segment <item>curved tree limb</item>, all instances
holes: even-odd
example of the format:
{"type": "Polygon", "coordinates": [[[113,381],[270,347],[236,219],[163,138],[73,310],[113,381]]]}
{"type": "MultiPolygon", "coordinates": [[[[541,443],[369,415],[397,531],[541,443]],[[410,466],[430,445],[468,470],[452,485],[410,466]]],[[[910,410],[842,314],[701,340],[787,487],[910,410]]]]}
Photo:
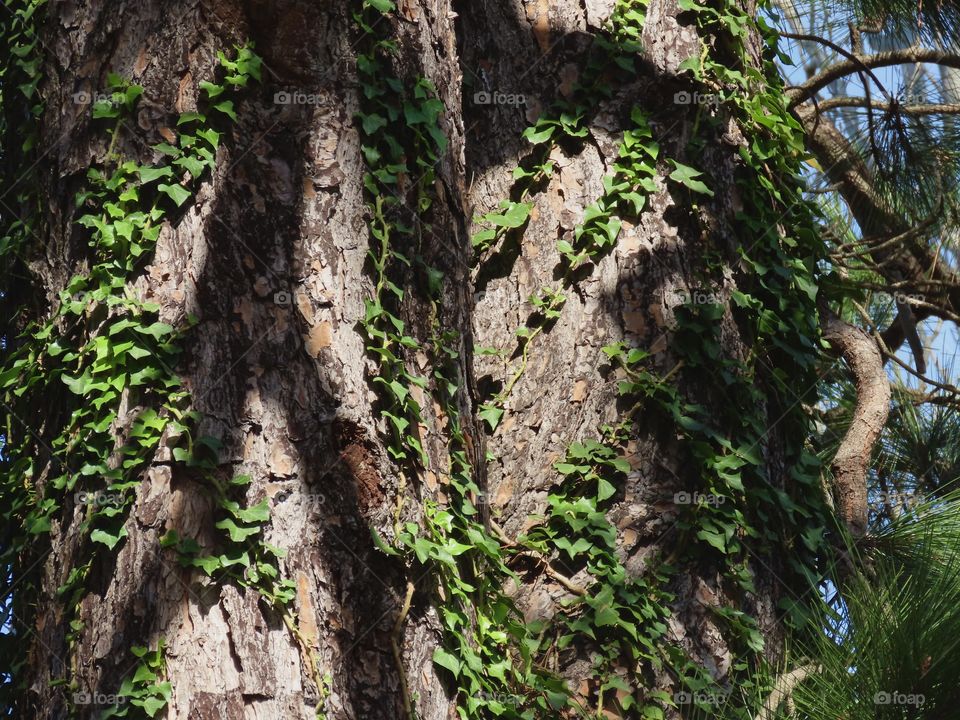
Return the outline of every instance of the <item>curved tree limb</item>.
{"type": "Polygon", "coordinates": [[[857,393],[857,401],[849,427],[831,464],[838,497],[841,518],[855,538],[863,537],[867,528],[867,475],[870,465],[873,448],[888,417],[891,397],[890,385],[883,368],[884,361],[877,344],[864,330],[843,321],[831,312],[825,311],[824,337],[844,359],[853,375],[857,393]]]}
{"type": "Polygon", "coordinates": [[[939,50],[911,47],[867,55],[858,55],[830,66],[819,73],[802,85],[786,91],[790,108],[795,107],[835,81],[845,76],[859,72],[867,68],[871,69],[906,64],[930,63],[947,67],[960,68],[960,54],[939,50]]]}
{"type": "Polygon", "coordinates": [[[778,677],[771,693],[766,700],[762,709],[756,716],[755,720],[774,720],[777,710],[783,702],[788,702],[795,688],[808,677],[821,671],[821,667],[814,664],[809,664],[795,669],[778,677]]]}

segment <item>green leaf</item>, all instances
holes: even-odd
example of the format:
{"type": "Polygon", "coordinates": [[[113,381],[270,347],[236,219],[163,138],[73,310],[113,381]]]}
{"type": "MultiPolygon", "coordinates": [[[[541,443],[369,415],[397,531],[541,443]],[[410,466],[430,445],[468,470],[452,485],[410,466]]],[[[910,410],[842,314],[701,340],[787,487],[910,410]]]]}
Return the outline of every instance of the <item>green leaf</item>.
{"type": "Polygon", "coordinates": [[[488,404],[480,405],[479,417],[485,421],[490,428],[491,432],[495,431],[504,413],[504,409],[488,404]]]}
{"type": "Polygon", "coordinates": [[[220,558],[215,556],[198,556],[190,558],[186,564],[202,569],[207,575],[211,575],[223,566],[223,564],[220,558]]]}
{"type": "Polygon", "coordinates": [[[243,526],[238,526],[234,521],[227,518],[216,523],[215,527],[219,529],[226,530],[232,542],[242,542],[247,538],[260,532],[261,528],[258,526],[249,527],[243,526]]]}
{"type": "Polygon", "coordinates": [[[209,99],[213,99],[223,93],[225,89],[223,86],[217,85],[208,81],[201,81],[199,84],[199,88],[205,92],[206,92],[209,99]]]}
{"type": "Polygon", "coordinates": [[[620,622],[620,617],[618,613],[614,608],[607,606],[597,610],[594,616],[594,620],[597,627],[612,626],[616,625],[620,622]]]}
{"type": "Polygon", "coordinates": [[[473,247],[482,250],[489,246],[492,241],[496,239],[496,229],[485,229],[475,233],[471,239],[471,243],[473,247]]]}
{"type": "Polygon", "coordinates": [[[197,112],[186,112],[181,114],[177,122],[177,126],[178,126],[192,122],[206,123],[206,116],[197,112]]]}
{"type": "Polygon", "coordinates": [[[233,101],[227,100],[216,104],[212,107],[216,110],[225,114],[235,122],[237,121],[237,116],[234,108],[233,101]]]}
{"type": "Polygon", "coordinates": [[[683,164],[671,159],[669,162],[676,168],[670,173],[669,178],[674,181],[684,185],[695,192],[701,193],[713,197],[715,193],[707,187],[704,183],[696,178],[700,177],[702,173],[691,167],[683,164]]]}
{"type": "Polygon", "coordinates": [[[167,704],[167,700],[162,697],[149,697],[139,701],[132,701],[133,703],[141,706],[144,711],[150,718],[154,718],[167,704]]]}
{"type": "Polygon", "coordinates": [[[700,529],[697,533],[697,537],[707,542],[721,552],[726,553],[727,549],[726,540],[722,534],[714,531],[704,529],[700,529]]]}
{"type": "Polygon", "coordinates": [[[176,203],[178,207],[183,205],[191,196],[192,194],[189,190],[178,184],[176,185],[160,184],[157,189],[166,194],[176,203]]]}
{"type": "Polygon", "coordinates": [[[362,125],[364,132],[368,135],[372,135],[375,133],[381,128],[387,125],[387,119],[376,113],[371,113],[363,116],[362,125]]]}
{"type": "Polygon", "coordinates": [[[164,142],[152,146],[154,150],[158,151],[162,154],[174,157],[179,156],[181,152],[181,150],[169,144],[164,142]]]}
{"type": "Polygon", "coordinates": [[[459,677],[461,669],[461,664],[460,660],[450,653],[442,648],[439,647],[434,650],[433,659],[434,663],[450,671],[455,677],[459,677]]]}
{"type": "Polygon", "coordinates": [[[498,227],[515,228],[519,227],[526,223],[529,217],[532,207],[532,203],[519,203],[510,201],[506,201],[501,205],[506,211],[498,214],[492,213],[484,216],[484,220],[498,227]]]}
{"type": "Polygon", "coordinates": [[[169,324],[157,321],[146,327],[138,327],[137,331],[142,334],[149,335],[159,340],[163,336],[168,335],[174,332],[174,328],[169,324]]]}
{"type": "Polygon", "coordinates": [[[539,125],[528,127],[523,133],[523,137],[535,146],[546,142],[551,139],[557,126],[551,125],[538,129],[539,125]]]}
{"type": "Polygon", "coordinates": [[[185,169],[195,178],[200,176],[203,172],[205,167],[203,163],[195,157],[188,155],[184,155],[174,161],[174,164],[185,169]]]}
{"type": "Polygon", "coordinates": [[[171,168],[167,166],[157,167],[141,166],[138,170],[141,182],[145,184],[152,182],[160,178],[170,177],[173,176],[173,172],[171,168]]]}
{"type": "Polygon", "coordinates": [[[247,509],[241,509],[235,514],[240,521],[250,523],[262,523],[268,521],[270,516],[270,509],[269,500],[265,499],[259,503],[247,509]]]}
{"type": "Polygon", "coordinates": [[[112,551],[121,539],[127,535],[126,527],[122,527],[116,535],[112,535],[101,529],[96,529],[91,532],[90,537],[91,541],[103,544],[107,546],[112,551]]]}
{"type": "Polygon", "coordinates": [[[211,129],[197,131],[196,135],[201,138],[202,138],[214,149],[218,148],[220,133],[211,129]]]}
{"type": "Polygon", "coordinates": [[[134,684],[151,684],[159,678],[154,671],[150,669],[150,667],[146,665],[140,665],[135,672],[132,680],[134,684]]]}
{"type": "Polygon", "coordinates": [[[92,117],[96,119],[109,118],[117,118],[120,114],[120,108],[113,104],[112,100],[100,100],[93,105],[92,117]]]}

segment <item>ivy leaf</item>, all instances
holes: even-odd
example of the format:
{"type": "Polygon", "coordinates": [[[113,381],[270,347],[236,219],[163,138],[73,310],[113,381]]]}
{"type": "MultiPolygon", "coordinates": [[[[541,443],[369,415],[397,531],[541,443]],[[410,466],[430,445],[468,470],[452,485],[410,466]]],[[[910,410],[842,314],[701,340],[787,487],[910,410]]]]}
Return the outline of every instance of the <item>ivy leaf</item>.
{"type": "Polygon", "coordinates": [[[236,121],[237,117],[232,101],[226,100],[213,106],[213,108],[227,115],[231,120],[236,121]]]}
{"type": "Polygon", "coordinates": [[[450,671],[455,677],[459,677],[461,666],[461,662],[452,654],[442,648],[439,647],[434,650],[433,660],[436,664],[450,671]]]}
{"type": "Polygon", "coordinates": [[[39,517],[33,517],[28,520],[26,529],[29,534],[42,534],[51,530],[51,521],[49,516],[44,515],[39,517]]]}
{"type": "Polygon", "coordinates": [[[363,116],[362,125],[364,132],[369,136],[373,135],[378,130],[387,125],[387,119],[376,113],[371,113],[363,116]]]}
{"type": "Polygon", "coordinates": [[[171,334],[174,330],[173,326],[159,321],[145,327],[138,327],[136,330],[142,334],[149,335],[159,340],[163,336],[171,334]]]}
{"type": "Polygon", "coordinates": [[[133,677],[133,682],[136,684],[152,684],[159,677],[146,665],[140,665],[137,669],[133,677]]]}
{"type": "Polygon", "coordinates": [[[489,425],[491,432],[495,430],[499,423],[504,413],[504,410],[495,406],[489,404],[485,404],[480,407],[478,415],[482,419],[489,425]]]}
{"type": "Polygon", "coordinates": [[[125,221],[119,221],[114,224],[115,231],[118,236],[130,241],[132,238],[134,227],[132,223],[124,220],[125,221]]]}
{"type": "Polygon", "coordinates": [[[61,381],[65,384],[71,392],[77,395],[85,395],[89,391],[91,383],[91,379],[88,373],[86,372],[81,377],[75,378],[65,375],[61,375],[61,381]]]}
{"type": "Polygon", "coordinates": [[[702,173],[691,167],[683,164],[671,159],[669,162],[675,167],[674,171],[670,173],[669,178],[687,187],[693,191],[713,197],[715,193],[701,181],[695,178],[701,177],[702,173]]]}
{"type": "Polygon", "coordinates": [[[486,249],[496,237],[496,229],[485,229],[478,232],[472,237],[471,242],[473,247],[482,250],[486,249]]]}
{"type": "Polygon", "coordinates": [[[552,709],[559,710],[567,706],[569,698],[566,692],[557,691],[547,688],[545,691],[547,696],[547,700],[552,709]]]}
{"type": "Polygon", "coordinates": [[[251,523],[262,523],[268,521],[270,516],[269,501],[265,499],[250,508],[238,510],[235,514],[241,521],[251,523]]]}
{"type": "Polygon", "coordinates": [[[212,556],[199,556],[191,558],[187,564],[202,569],[207,575],[211,575],[222,566],[222,562],[218,557],[212,556]]]}
{"type": "Polygon", "coordinates": [[[186,112],[181,114],[177,122],[177,126],[178,126],[192,122],[197,122],[202,123],[206,122],[206,116],[197,112],[186,112]]]}
{"type": "Polygon", "coordinates": [[[127,535],[126,527],[122,527],[116,535],[112,535],[101,529],[96,529],[91,532],[90,537],[91,541],[100,543],[105,545],[112,551],[121,539],[127,535]]]}
{"type": "Polygon", "coordinates": [[[142,166],[137,170],[142,184],[144,184],[152,182],[160,178],[170,177],[174,174],[172,170],[169,166],[157,167],[142,166]]]}
{"type": "Polygon", "coordinates": [[[136,85],[131,85],[125,90],[124,97],[124,101],[130,108],[136,100],[143,94],[144,90],[142,86],[136,85]]]}
{"type": "Polygon", "coordinates": [[[183,205],[191,196],[191,192],[180,184],[175,185],[161,184],[157,187],[160,191],[166,194],[176,203],[178,207],[183,205]]]}
{"type": "Polygon", "coordinates": [[[546,142],[551,139],[556,129],[553,125],[538,129],[539,126],[532,126],[527,128],[523,133],[523,138],[527,140],[534,145],[538,145],[546,142]]]}
{"type": "Polygon", "coordinates": [[[149,697],[142,700],[136,700],[130,701],[135,705],[139,705],[150,718],[154,718],[167,704],[167,700],[162,697],[149,697]]]}
{"type": "Polygon", "coordinates": [[[510,201],[506,201],[500,206],[506,211],[502,213],[491,213],[485,216],[483,219],[498,227],[515,228],[522,226],[528,219],[533,205],[529,203],[519,203],[510,201]]]}
{"type": "Polygon", "coordinates": [[[197,136],[206,140],[209,145],[215,149],[218,147],[220,134],[216,130],[208,129],[197,131],[197,136]]]}
{"type": "Polygon", "coordinates": [[[397,380],[392,380],[388,381],[380,377],[375,377],[374,381],[386,386],[401,405],[405,402],[407,397],[409,394],[409,390],[397,380]]]}
{"type": "Polygon", "coordinates": [[[110,100],[100,100],[93,105],[92,117],[96,119],[109,118],[115,118],[120,116],[120,109],[110,100]]]}
{"type": "Polygon", "coordinates": [[[173,161],[175,165],[182,167],[188,171],[194,178],[198,177],[203,173],[204,165],[201,161],[194,157],[189,155],[185,155],[173,161]]]}
{"type": "Polygon", "coordinates": [[[238,526],[233,520],[225,519],[215,523],[215,528],[226,530],[232,542],[241,542],[247,538],[260,532],[260,526],[249,527],[243,526],[238,526]]]}
{"type": "Polygon", "coordinates": [[[162,154],[174,157],[179,156],[181,151],[168,143],[163,142],[152,146],[152,149],[162,154]]]}
{"type": "Polygon", "coordinates": [[[223,86],[217,85],[208,81],[201,81],[199,84],[200,89],[207,93],[208,99],[213,99],[223,93],[225,89],[223,86]]]}
{"type": "Polygon", "coordinates": [[[616,625],[619,623],[620,619],[619,613],[612,607],[607,606],[601,608],[596,611],[594,618],[596,626],[600,627],[616,625]]]}
{"type": "Polygon", "coordinates": [[[598,478],[598,490],[597,499],[601,502],[613,496],[616,492],[615,486],[604,478],[598,478]]]}
{"type": "Polygon", "coordinates": [[[697,532],[697,537],[707,542],[721,552],[726,553],[727,551],[726,542],[724,536],[718,532],[702,529],[697,532]]]}
{"type": "Polygon", "coordinates": [[[364,0],[364,5],[375,9],[384,14],[393,12],[395,8],[395,4],[390,0],[364,0]]]}

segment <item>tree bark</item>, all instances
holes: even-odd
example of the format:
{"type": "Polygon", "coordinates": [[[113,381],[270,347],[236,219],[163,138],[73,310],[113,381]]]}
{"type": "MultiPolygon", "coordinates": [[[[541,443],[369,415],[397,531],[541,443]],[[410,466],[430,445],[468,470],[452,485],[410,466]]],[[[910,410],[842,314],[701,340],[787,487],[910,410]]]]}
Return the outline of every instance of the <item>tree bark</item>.
{"type": "MultiPolygon", "coordinates": [[[[51,306],[70,278],[85,267],[86,237],[73,221],[75,195],[91,162],[104,160],[110,140],[74,95],[103,88],[111,71],[145,87],[135,124],[116,149],[143,162],[177,112],[195,109],[201,83],[215,73],[216,52],[251,38],[264,61],[264,79],[237,108],[238,121],[218,152],[216,169],[181,216],[163,225],[153,262],[134,284],[138,295],[161,305],[161,319],[179,328],[194,314],[179,372],[202,419],[199,433],[222,439],[218,474],[251,476],[246,504],[270,500],[269,542],[287,551],[280,568],[296,585],[295,611],[301,642],[251,589],[209,582],[198,570],[182,568],[158,540],[170,529],[212,545],[215,508],[202,479],[161,450],[142,479],[123,542],[94,566],[78,612],[83,628],[73,649],[67,643],[68,610],[55,592],[82,558],[78,508],[54,524],[34,619],[20,630],[30,641],[30,699],[23,718],[96,717],[102,706],[75,707],[56,681],[68,680],[93,696],[113,694],[136,662],[129,647],[164,642],[171,696],[167,719],[312,718],[321,706],[330,718],[403,718],[403,681],[422,720],[455,717],[450,688],[430,658],[440,641],[440,599],[431,580],[376,549],[369,527],[390,538],[399,495],[405,496],[404,520],[418,519],[425,498],[444,502],[447,428],[441,408],[424,398],[421,436],[432,465],[402,488],[370,378],[376,371],[357,326],[371,291],[361,137],[353,117],[360,109],[353,7],[296,0],[208,0],[162,3],[143,0],[139,4],[51,2],[41,35],[45,49],[42,129],[45,245],[32,264],[51,306]],[[275,92],[308,94],[311,104],[276,104],[275,92]],[[317,688],[310,649],[330,688],[317,688]],[[402,673],[390,647],[398,642],[402,673]]],[[[676,310],[711,277],[726,309],[718,322],[723,356],[743,360],[751,343],[727,302],[736,285],[736,154],[719,142],[688,158],[697,107],[673,105],[680,62],[700,52],[696,29],[672,0],[652,0],[647,11],[643,72],[596,107],[587,139],[552,150],[556,172],[535,194],[529,227],[472,268],[468,228],[511,192],[512,168],[531,151],[521,134],[552,101],[571,95],[587,46],[614,8],[608,1],[402,0],[396,13],[397,71],[401,78],[428,77],[446,108],[440,124],[449,144],[439,163],[428,255],[445,274],[443,324],[457,334],[464,363],[460,406],[476,415],[466,376],[474,373],[479,396],[501,389],[516,367],[517,331],[534,311],[527,297],[558,282],[557,240],[568,239],[602,191],[634,104],[651,111],[654,135],[670,157],[685,159],[712,177],[715,197],[692,208],[690,198],[667,190],[664,168],[642,217],[625,223],[616,247],[564,288],[567,299],[558,322],[534,339],[525,373],[514,384],[498,429],[486,438],[488,501],[493,522],[513,541],[544,511],[566,448],[621,418],[615,380],[600,348],[622,340],[650,351],[655,368],[664,375],[678,364],[672,344],[676,310]],[[523,105],[476,104],[473,95],[483,89],[524,96],[523,105]],[[503,348],[507,357],[475,354],[476,347],[503,348]]],[[[675,599],[667,641],[684,649],[721,682],[730,676],[734,642],[711,608],[735,607],[756,617],[772,658],[782,634],[783,556],[750,558],[757,592],[745,595],[721,577],[716,557],[685,566],[670,582],[675,599]]],[[[629,571],[641,577],[651,558],[682,552],[673,495],[699,485],[683,444],[652,421],[640,424],[629,446],[627,483],[608,515],[618,529],[617,549],[629,571]]],[[[526,619],[550,619],[589,577],[557,563],[510,590],[526,619]]],[[[772,399],[764,415],[763,468],[775,488],[788,487],[781,405],[772,399]]],[[[401,309],[411,336],[429,336],[430,303],[411,290],[401,309]]],[[[683,380],[683,393],[710,410],[724,401],[693,375],[683,380]]],[[[586,653],[564,658],[556,670],[576,688],[590,664],[586,653]]],[[[407,359],[423,376],[431,375],[430,359],[419,353],[407,359]]],[[[651,687],[671,688],[672,680],[663,670],[650,679],[651,687]]]]}

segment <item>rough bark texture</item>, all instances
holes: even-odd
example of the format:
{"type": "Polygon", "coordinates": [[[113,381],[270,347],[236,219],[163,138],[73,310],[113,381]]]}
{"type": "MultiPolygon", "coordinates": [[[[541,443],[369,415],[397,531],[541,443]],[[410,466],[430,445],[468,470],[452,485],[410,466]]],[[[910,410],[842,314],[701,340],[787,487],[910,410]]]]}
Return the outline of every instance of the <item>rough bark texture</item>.
{"type": "Polygon", "coordinates": [[[846,433],[838,448],[831,465],[837,494],[840,514],[855,538],[866,533],[868,516],[867,477],[874,447],[887,420],[890,410],[891,388],[883,367],[883,360],[876,343],[866,332],[833,316],[829,318],[824,331],[824,337],[845,360],[853,376],[857,393],[856,406],[846,433]]]}
{"type": "MultiPolygon", "coordinates": [[[[49,49],[43,127],[49,237],[45,262],[38,264],[52,300],[77,268],[84,240],[73,224],[73,197],[92,158],[103,158],[108,138],[71,96],[103,87],[109,70],[146,87],[136,133],[154,143],[173,112],[194,107],[198,82],[212,75],[216,51],[251,37],[265,62],[264,85],[238,108],[239,122],[220,150],[216,172],[183,216],[163,228],[154,262],[137,286],[143,297],[162,304],[163,319],[177,326],[193,313],[200,321],[187,337],[183,375],[207,434],[225,438],[221,472],[250,474],[249,503],[269,497],[273,516],[268,541],[285,549],[284,570],[297,584],[296,610],[302,631],[333,679],[326,709],[330,718],[400,718],[399,678],[389,645],[408,579],[403,566],[375,550],[367,527],[389,528],[397,498],[397,475],[385,451],[358,320],[370,290],[359,137],[352,118],[358,107],[350,10],[346,5],[287,0],[144,2],[138,4],[53,2],[42,36],[49,49]],[[273,94],[287,88],[316,96],[313,105],[276,105],[273,94]]],[[[671,104],[678,63],[699,50],[694,28],[680,23],[675,0],[653,0],[647,13],[647,71],[600,108],[585,143],[553,152],[558,170],[540,194],[521,247],[506,247],[471,276],[466,226],[508,194],[511,169],[526,151],[519,134],[553,98],[570,91],[588,35],[605,21],[614,3],[534,0],[408,0],[399,3],[400,71],[432,78],[447,109],[442,126],[451,143],[439,167],[441,190],[434,221],[434,261],[448,275],[445,304],[482,389],[502,384],[507,368],[497,357],[471,357],[471,328],[477,345],[511,349],[531,309],[526,298],[555,279],[557,239],[568,237],[601,190],[632,103],[653,111],[656,135],[679,158],[693,125],[692,115],[671,104]],[[475,105],[471,100],[482,72],[495,90],[526,95],[526,106],[475,105]]],[[[85,629],[74,655],[79,684],[92,693],[112,693],[134,663],[128,647],[166,638],[172,719],[312,718],[319,697],[302,652],[279,620],[248,591],[207,584],[158,546],[167,529],[211,541],[213,508],[197,479],[160,456],[146,476],[115,559],[95,569],[80,613],[85,629]]],[[[488,443],[491,507],[497,522],[514,538],[543,510],[563,448],[616,418],[615,381],[606,375],[600,347],[624,338],[651,351],[664,373],[677,362],[667,349],[674,308],[701,284],[705,250],[699,228],[662,184],[638,225],[626,224],[618,246],[571,289],[560,321],[537,340],[529,367],[509,398],[507,413],[488,443]]],[[[641,573],[650,554],[675,549],[673,493],[695,484],[673,437],[650,426],[635,440],[626,495],[612,511],[629,569],[641,573]]],[[[708,606],[728,601],[716,568],[707,564],[679,576],[672,636],[720,678],[729,670],[732,655],[708,606]]],[[[419,584],[401,637],[406,674],[422,720],[451,718],[450,701],[430,657],[438,639],[437,598],[419,584]]],[[[31,663],[36,717],[65,718],[62,691],[47,683],[64,676],[68,661],[62,606],[50,599],[40,608],[31,663]]],[[[734,244],[732,154],[721,147],[695,160],[716,179],[716,199],[705,209],[725,246],[734,244]]],[[[52,554],[46,559],[44,588],[50,598],[77,560],[76,522],[54,527],[52,554]]],[[[517,590],[517,600],[529,619],[552,615],[567,591],[545,575],[517,590]]],[[[758,570],[758,593],[746,602],[767,635],[777,637],[778,567],[758,570]]],[[[773,483],[786,483],[773,407],[763,453],[773,483]]],[[[443,456],[442,420],[426,401],[425,444],[433,457],[443,456]]],[[[742,357],[747,346],[729,312],[720,329],[725,352],[742,357]]],[[[426,309],[413,294],[404,309],[414,335],[425,335],[426,309]]],[[[408,505],[443,491],[429,471],[409,491],[408,505]]],[[[710,406],[709,388],[689,388],[710,406]]],[[[124,152],[144,158],[145,147],[130,145],[124,152]]],[[[581,667],[561,668],[576,683],[581,667]]]]}

